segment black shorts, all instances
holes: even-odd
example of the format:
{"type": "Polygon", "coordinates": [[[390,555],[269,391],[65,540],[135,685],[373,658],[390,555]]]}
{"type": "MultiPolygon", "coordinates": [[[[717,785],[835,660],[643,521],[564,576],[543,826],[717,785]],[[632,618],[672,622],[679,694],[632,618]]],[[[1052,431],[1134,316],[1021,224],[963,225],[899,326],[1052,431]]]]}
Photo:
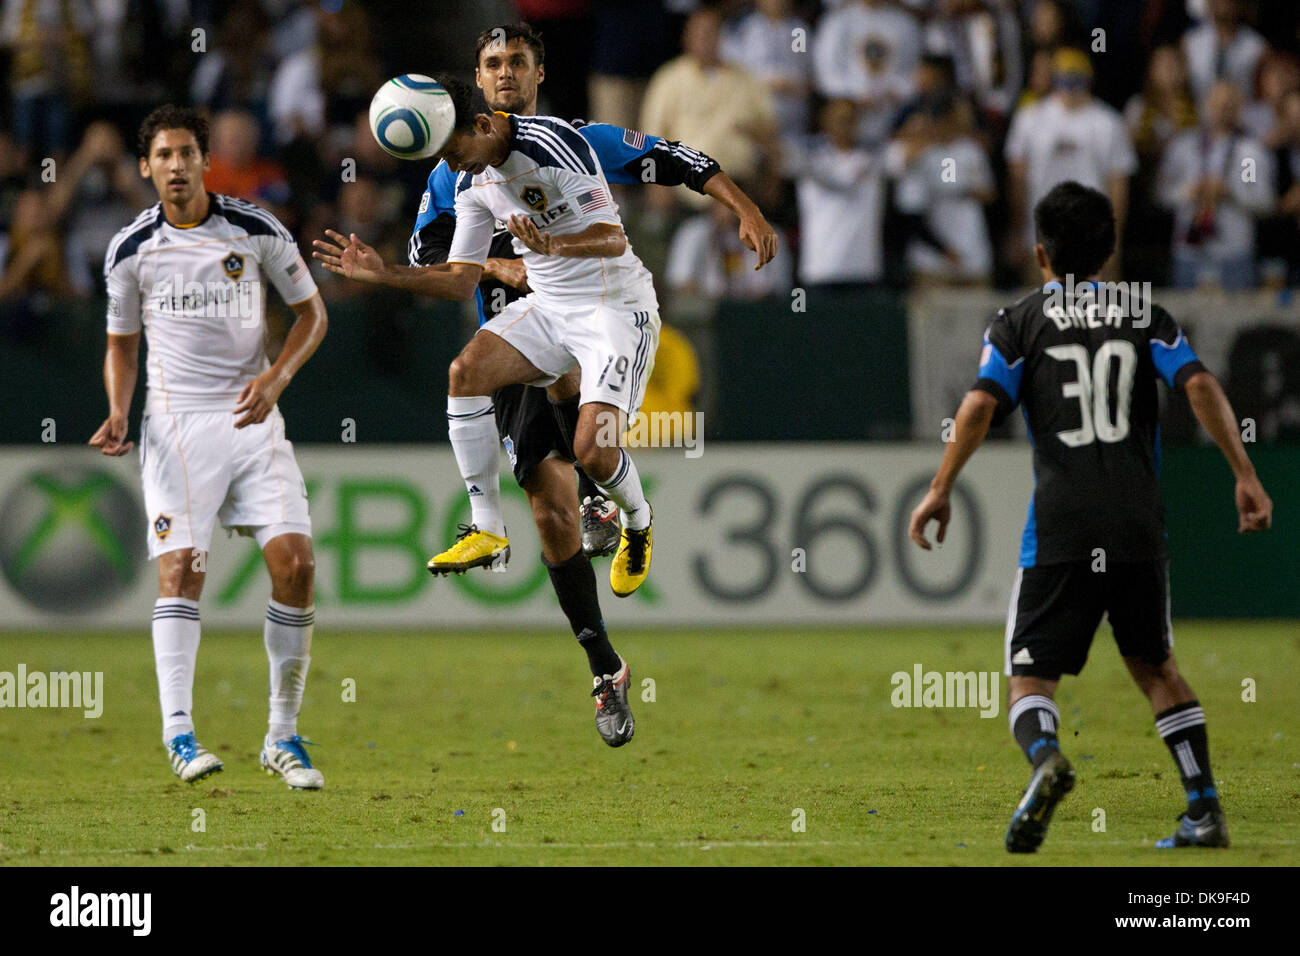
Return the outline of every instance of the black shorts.
{"type": "Polygon", "coordinates": [[[516,481],[522,487],[529,479],[540,462],[554,455],[569,461],[574,459],[571,439],[564,432],[545,388],[520,385],[512,385],[492,393],[498,432],[509,457],[516,481]]]}
{"type": "Polygon", "coordinates": [[[1063,674],[1078,674],[1084,666],[1094,635],[1104,614],[1108,614],[1112,633],[1122,656],[1138,658],[1156,667],[1168,659],[1173,641],[1169,610],[1168,561],[1163,558],[1139,562],[1108,562],[1105,571],[1093,571],[1093,560],[1087,560],[1019,569],[1009,608],[1006,632],[1006,674],[1053,679],[1063,674]]]}

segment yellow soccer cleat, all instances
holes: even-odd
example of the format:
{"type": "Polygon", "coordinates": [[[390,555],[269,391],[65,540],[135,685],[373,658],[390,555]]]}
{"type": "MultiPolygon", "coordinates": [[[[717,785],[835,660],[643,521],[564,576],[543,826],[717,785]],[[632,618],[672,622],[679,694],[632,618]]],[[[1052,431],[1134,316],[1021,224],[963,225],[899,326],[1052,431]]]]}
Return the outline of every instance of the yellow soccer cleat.
{"type": "Polygon", "coordinates": [[[452,573],[463,573],[474,567],[490,568],[498,563],[504,566],[511,554],[508,538],[478,529],[476,525],[459,524],[456,542],[452,547],[430,559],[427,564],[428,571],[437,576],[452,573]]]}
{"type": "Polygon", "coordinates": [[[610,574],[610,586],[617,597],[627,597],[636,591],[647,577],[651,562],[652,546],[652,530],[653,512],[651,508],[651,525],[640,531],[623,528],[618,549],[611,565],[610,574]]]}

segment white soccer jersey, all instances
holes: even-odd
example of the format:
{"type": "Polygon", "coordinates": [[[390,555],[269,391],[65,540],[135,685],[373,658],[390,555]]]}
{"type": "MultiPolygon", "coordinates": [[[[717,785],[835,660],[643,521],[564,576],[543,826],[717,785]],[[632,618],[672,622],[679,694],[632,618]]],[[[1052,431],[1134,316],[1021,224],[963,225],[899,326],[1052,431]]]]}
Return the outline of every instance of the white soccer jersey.
{"type": "MultiPolygon", "coordinates": [[[[594,223],[622,224],[598,159],[588,142],[568,123],[555,117],[511,117],[510,151],[504,163],[473,176],[461,172],[456,179],[456,228],[447,261],[483,265],[488,255],[496,222],[507,222],[512,215],[528,216],[540,231],[560,235],[578,234],[594,223]]],[[[526,265],[529,286],[540,300],[631,300],[653,285],[651,275],[631,249],[630,242],[621,256],[606,258],[572,258],[539,255],[515,239],[514,248],[526,265]]]]}
{"type": "Polygon", "coordinates": [[[254,204],[226,195],[210,194],[209,215],[198,224],[183,228],[167,222],[160,203],[144,211],[112,240],[104,263],[108,295],[108,332],[129,335],[144,329],[148,345],[146,414],[232,409],[243,386],[269,367],[264,345],[266,281],[270,282],[290,306],[314,296],[317,288],[291,234],[272,214],[254,204]]]}

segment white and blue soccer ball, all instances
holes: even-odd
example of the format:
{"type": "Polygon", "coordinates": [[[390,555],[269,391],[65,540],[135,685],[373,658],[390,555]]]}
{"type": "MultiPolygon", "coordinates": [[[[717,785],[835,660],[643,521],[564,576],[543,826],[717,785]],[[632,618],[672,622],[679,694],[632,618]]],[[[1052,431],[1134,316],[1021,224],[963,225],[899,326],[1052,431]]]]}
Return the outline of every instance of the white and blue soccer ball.
{"type": "Polygon", "coordinates": [[[372,133],[382,149],[399,159],[418,160],[431,158],[446,144],[454,126],[455,112],[451,97],[443,87],[430,77],[418,74],[406,74],[387,80],[374,96],[369,107],[369,120],[372,133]]]}

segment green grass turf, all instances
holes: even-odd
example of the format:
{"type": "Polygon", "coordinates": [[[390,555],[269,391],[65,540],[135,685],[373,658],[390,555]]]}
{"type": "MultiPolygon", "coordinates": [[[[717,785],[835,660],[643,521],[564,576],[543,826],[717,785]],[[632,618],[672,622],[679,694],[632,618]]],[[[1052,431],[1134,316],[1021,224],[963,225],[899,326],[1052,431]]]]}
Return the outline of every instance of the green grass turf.
{"type": "Polygon", "coordinates": [[[1216,622],[1178,625],[1176,651],[1208,714],[1213,757],[1234,840],[1231,851],[1154,851],[1151,842],[1172,832],[1183,798],[1174,766],[1104,630],[1083,678],[1065,680],[1060,691],[1063,746],[1080,775],[1076,790],[1060,807],[1044,847],[1035,857],[1010,857],[1001,846],[1005,826],[1029,773],[1008,733],[1003,703],[995,720],[970,710],[894,709],[890,675],[919,663],[927,670],[1000,670],[1002,636],[994,629],[868,629],[853,631],[640,633],[615,635],[637,682],[654,677],[656,702],[635,702],[636,739],[614,751],[595,735],[584,658],[572,640],[557,633],[439,635],[350,633],[320,628],[301,726],[327,779],[324,792],[294,792],[261,771],[255,759],[264,729],[266,664],[259,634],[209,632],[201,645],[196,693],[199,739],[225,760],[225,771],[192,787],[173,778],[159,743],[155,680],[148,638],[143,633],[7,635],[0,639],[0,670],[104,670],[106,704],[97,721],[66,710],[0,709],[0,863],[12,865],[838,864],[1279,865],[1300,863],[1300,639],[1294,624],[1216,622]],[[1246,676],[1257,681],[1257,702],[1241,701],[1246,676]],[[356,680],[356,702],[341,700],[344,679],[356,680]],[[206,832],[192,830],[195,807],[206,812],[206,832]],[[1094,807],[1105,810],[1105,832],[1093,831],[1094,807]],[[796,807],[806,812],[806,832],[792,830],[796,807]],[[505,810],[505,832],[492,829],[494,808],[505,810]]]}

